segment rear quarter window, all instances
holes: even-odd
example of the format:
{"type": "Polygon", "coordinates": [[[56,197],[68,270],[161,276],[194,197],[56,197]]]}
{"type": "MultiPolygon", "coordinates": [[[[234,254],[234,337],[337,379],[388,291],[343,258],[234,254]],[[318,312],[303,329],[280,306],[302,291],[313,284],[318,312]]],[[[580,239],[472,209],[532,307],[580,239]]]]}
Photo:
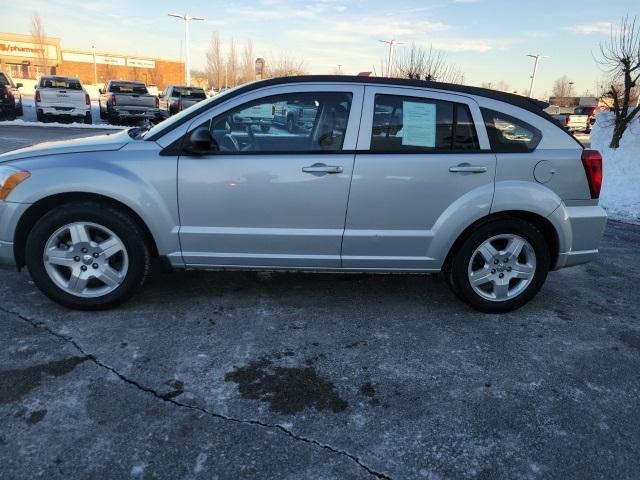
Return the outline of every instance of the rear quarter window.
{"type": "Polygon", "coordinates": [[[482,108],[481,110],[492,150],[496,153],[529,153],[536,149],[542,138],[542,134],[540,130],[533,126],[523,121],[502,112],[498,112],[493,110],[482,108]]]}

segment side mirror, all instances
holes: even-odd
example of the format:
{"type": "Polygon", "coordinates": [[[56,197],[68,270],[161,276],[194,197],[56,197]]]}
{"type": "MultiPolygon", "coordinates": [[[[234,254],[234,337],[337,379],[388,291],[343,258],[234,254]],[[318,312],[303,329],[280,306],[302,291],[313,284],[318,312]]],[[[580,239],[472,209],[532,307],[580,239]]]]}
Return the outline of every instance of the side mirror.
{"type": "Polygon", "coordinates": [[[190,132],[186,140],[183,149],[186,152],[193,155],[204,155],[218,150],[218,146],[207,127],[200,127],[190,132]]]}
{"type": "Polygon", "coordinates": [[[23,84],[21,83],[17,83],[16,86],[16,88],[22,88],[23,86],[23,84]]]}

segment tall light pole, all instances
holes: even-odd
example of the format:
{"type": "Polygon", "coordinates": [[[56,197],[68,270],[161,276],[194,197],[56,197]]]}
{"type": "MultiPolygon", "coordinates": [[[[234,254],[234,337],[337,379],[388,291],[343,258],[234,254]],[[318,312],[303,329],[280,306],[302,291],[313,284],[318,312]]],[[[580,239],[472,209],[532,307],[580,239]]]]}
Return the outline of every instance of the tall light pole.
{"type": "Polygon", "coordinates": [[[540,54],[528,54],[527,56],[535,59],[534,67],[532,76],[531,77],[531,82],[529,92],[529,98],[533,98],[533,90],[534,88],[538,65],[540,59],[545,58],[551,58],[540,54]]]}
{"type": "Polygon", "coordinates": [[[388,44],[389,46],[388,60],[387,71],[387,77],[390,77],[391,73],[391,67],[393,59],[394,47],[397,45],[401,45],[406,43],[404,42],[393,39],[390,40],[378,40],[382,43],[388,44]]]}
{"type": "Polygon", "coordinates": [[[185,13],[181,15],[180,14],[168,13],[169,16],[179,18],[185,21],[185,48],[186,56],[185,70],[186,84],[191,85],[190,62],[190,54],[189,31],[189,21],[194,20],[204,20],[204,18],[191,16],[185,13]]]}
{"type": "Polygon", "coordinates": [[[92,45],[93,61],[93,67],[94,81],[94,85],[97,85],[97,67],[96,58],[95,47],[96,46],[92,45]]]}

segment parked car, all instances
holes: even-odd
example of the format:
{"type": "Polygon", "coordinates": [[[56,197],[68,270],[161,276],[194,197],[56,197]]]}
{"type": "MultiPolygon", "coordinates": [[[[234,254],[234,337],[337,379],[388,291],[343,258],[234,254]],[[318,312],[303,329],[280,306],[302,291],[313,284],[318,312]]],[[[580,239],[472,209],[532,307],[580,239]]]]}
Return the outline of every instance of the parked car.
{"type": "Polygon", "coordinates": [[[582,132],[589,133],[593,124],[595,123],[595,117],[596,113],[602,110],[602,107],[594,106],[581,106],[574,109],[573,113],[556,114],[552,117],[559,122],[562,126],[571,132],[582,132]]]}
{"type": "Polygon", "coordinates": [[[542,111],[544,103],[511,94],[473,87],[416,81],[359,77],[306,76],[259,81],[224,92],[147,130],[135,128],[113,134],[38,145],[0,155],[0,263],[28,269],[35,284],[50,298],[69,307],[83,309],[109,308],[126,300],[143,284],[153,257],[173,269],[310,270],[324,272],[378,272],[443,273],[454,292],[472,307],[485,312],[505,312],[523,306],[540,290],[549,271],[591,261],[597,254],[607,217],[598,204],[602,175],[602,158],[597,151],[586,149],[542,111]],[[313,125],[294,134],[262,133],[249,124],[239,126],[232,119],[247,108],[276,104],[315,105],[313,125]]]}
{"type": "Polygon", "coordinates": [[[14,119],[18,116],[23,116],[23,111],[22,98],[19,89],[23,86],[22,83],[14,83],[11,77],[7,73],[0,72],[0,117],[4,117],[10,119],[14,119]]]}
{"type": "Polygon", "coordinates": [[[35,101],[37,120],[40,122],[46,122],[52,119],[57,120],[74,120],[90,124],[92,123],[91,102],[89,95],[83,87],[80,81],[76,78],[60,76],[41,76],[35,86],[35,101]]]}
{"type": "Polygon", "coordinates": [[[108,123],[121,123],[129,121],[139,122],[146,119],[153,123],[157,123],[168,117],[168,113],[159,108],[159,101],[158,97],[149,94],[144,83],[140,82],[124,80],[111,80],[106,83],[100,91],[99,101],[100,115],[101,119],[110,121],[108,123]]]}
{"type": "Polygon", "coordinates": [[[314,103],[302,103],[298,100],[294,100],[289,102],[275,102],[273,112],[273,123],[285,126],[289,132],[295,132],[299,130],[308,130],[313,126],[316,116],[318,108],[314,103]]]}
{"type": "Polygon", "coordinates": [[[166,112],[168,116],[174,115],[187,108],[207,98],[204,89],[198,87],[169,85],[165,89],[159,96],[159,107],[166,112]]]}

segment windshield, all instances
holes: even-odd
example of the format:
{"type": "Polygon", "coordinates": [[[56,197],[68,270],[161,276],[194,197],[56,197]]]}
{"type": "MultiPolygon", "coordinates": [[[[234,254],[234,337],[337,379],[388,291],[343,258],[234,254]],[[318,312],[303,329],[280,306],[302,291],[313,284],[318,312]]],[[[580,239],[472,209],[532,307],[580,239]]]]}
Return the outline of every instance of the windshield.
{"type": "Polygon", "coordinates": [[[239,86],[226,90],[223,92],[202,102],[197,103],[192,106],[173,116],[168,119],[161,122],[143,134],[143,138],[147,138],[162,133],[162,131],[178,123],[181,123],[184,118],[196,110],[201,109],[205,110],[209,104],[215,101],[218,101],[241,87],[239,86]]]}
{"type": "Polygon", "coordinates": [[[196,88],[182,87],[174,87],[173,92],[173,96],[178,96],[183,97],[194,98],[205,99],[206,97],[205,93],[203,89],[196,88]]]}
{"type": "Polygon", "coordinates": [[[112,93],[130,93],[144,95],[148,93],[145,84],[129,83],[111,83],[109,91],[112,93]]]}
{"type": "Polygon", "coordinates": [[[42,78],[39,87],[44,88],[51,88],[73,90],[82,90],[82,87],[79,81],[71,79],[66,79],[42,78]]]}

